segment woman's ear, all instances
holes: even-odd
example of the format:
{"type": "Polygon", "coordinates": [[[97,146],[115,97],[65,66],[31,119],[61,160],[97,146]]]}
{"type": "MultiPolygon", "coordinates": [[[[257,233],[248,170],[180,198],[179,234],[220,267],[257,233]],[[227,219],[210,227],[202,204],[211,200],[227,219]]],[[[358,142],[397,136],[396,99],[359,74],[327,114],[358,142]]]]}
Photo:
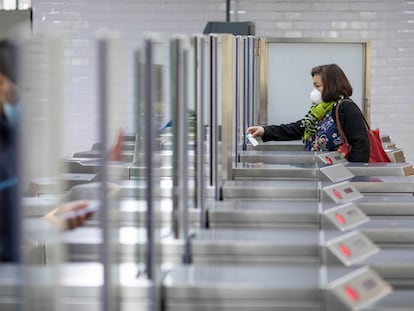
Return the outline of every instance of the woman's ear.
{"type": "Polygon", "coordinates": [[[4,111],[3,110],[3,106],[7,101],[7,83],[6,78],[1,72],[0,75],[0,112],[4,111]]]}

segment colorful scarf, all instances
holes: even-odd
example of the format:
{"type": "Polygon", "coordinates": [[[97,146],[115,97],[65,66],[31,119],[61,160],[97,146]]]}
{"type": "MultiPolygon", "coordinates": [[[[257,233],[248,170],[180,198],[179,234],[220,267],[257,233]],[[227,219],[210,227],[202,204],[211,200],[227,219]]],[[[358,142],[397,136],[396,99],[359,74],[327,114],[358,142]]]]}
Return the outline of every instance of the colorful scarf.
{"type": "Polygon", "coordinates": [[[336,102],[327,102],[329,103],[321,102],[323,103],[316,104],[311,106],[310,110],[307,114],[301,121],[301,127],[305,128],[303,137],[304,141],[307,141],[312,135],[316,134],[318,123],[319,121],[323,119],[327,112],[331,111],[335,103],[336,102]]]}

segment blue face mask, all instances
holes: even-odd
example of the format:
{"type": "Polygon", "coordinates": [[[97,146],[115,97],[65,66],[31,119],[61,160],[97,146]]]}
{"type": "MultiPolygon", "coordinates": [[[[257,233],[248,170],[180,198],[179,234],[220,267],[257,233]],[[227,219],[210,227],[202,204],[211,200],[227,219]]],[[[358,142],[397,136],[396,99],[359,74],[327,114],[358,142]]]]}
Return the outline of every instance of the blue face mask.
{"type": "Polygon", "coordinates": [[[17,122],[19,112],[18,111],[18,105],[16,104],[5,103],[3,109],[4,107],[4,113],[8,122],[10,125],[15,126],[17,122]]]}

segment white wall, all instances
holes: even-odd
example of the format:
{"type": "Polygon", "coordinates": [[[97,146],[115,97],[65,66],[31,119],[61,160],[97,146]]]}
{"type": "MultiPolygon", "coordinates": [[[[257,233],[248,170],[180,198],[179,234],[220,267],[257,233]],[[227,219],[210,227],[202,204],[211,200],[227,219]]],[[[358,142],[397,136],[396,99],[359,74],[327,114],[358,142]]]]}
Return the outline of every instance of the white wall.
{"type": "MultiPolygon", "coordinates": [[[[414,115],[414,105],[412,99],[414,80],[414,0],[321,0],[317,1],[301,0],[240,0],[232,2],[232,8],[237,12],[232,15],[232,20],[250,20],[256,22],[256,32],[258,36],[275,37],[334,38],[371,40],[372,45],[371,90],[371,119],[373,127],[380,127],[383,133],[390,134],[395,142],[404,149],[408,162],[414,162],[414,145],[410,142],[414,134],[414,124],[411,120],[414,115]]],[[[96,31],[103,28],[118,30],[129,40],[132,48],[147,31],[157,32],[167,37],[177,33],[193,34],[201,32],[207,20],[225,20],[225,0],[126,0],[122,1],[88,0],[65,1],[61,0],[32,0],[35,33],[53,30],[63,31],[67,38],[68,51],[65,59],[67,84],[66,96],[67,106],[65,115],[66,145],[65,154],[71,156],[75,151],[88,150],[96,139],[96,124],[95,66],[96,56],[93,51],[91,39],[95,37],[96,31]]],[[[132,100],[132,86],[127,84],[119,97],[120,102],[128,102],[132,100]]]]}

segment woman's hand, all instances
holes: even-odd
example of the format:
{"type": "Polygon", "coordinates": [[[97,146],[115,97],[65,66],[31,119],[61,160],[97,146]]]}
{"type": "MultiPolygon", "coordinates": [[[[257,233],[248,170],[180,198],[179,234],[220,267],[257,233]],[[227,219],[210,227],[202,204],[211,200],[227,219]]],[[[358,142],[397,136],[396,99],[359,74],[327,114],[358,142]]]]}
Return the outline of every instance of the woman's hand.
{"type": "Polygon", "coordinates": [[[87,219],[88,219],[92,216],[94,212],[87,209],[89,204],[86,200],[76,201],[66,203],[53,210],[43,217],[56,225],[63,230],[70,230],[74,229],[83,225],[87,219]]]}
{"type": "Polygon", "coordinates": [[[265,131],[263,126],[252,126],[248,128],[246,132],[247,134],[251,134],[252,136],[256,138],[257,137],[261,137],[263,136],[265,131]]]}

